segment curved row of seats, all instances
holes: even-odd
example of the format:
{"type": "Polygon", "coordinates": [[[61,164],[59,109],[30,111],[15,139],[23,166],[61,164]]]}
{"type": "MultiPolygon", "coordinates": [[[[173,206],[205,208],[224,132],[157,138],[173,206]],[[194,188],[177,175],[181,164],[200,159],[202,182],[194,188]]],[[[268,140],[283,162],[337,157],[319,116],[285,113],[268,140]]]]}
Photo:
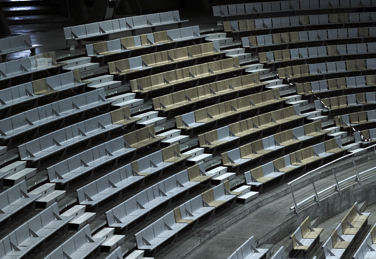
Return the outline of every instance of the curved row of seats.
{"type": "Polygon", "coordinates": [[[342,153],[346,150],[342,148],[341,138],[336,138],[319,143],[312,146],[301,149],[272,161],[261,166],[255,168],[249,171],[244,173],[247,185],[254,186],[260,186],[279,177],[282,177],[286,174],[298,168],[300,168],[314,162],[317,162],[325,158],[337,154],[342,153]]]}
{"type": "Polygon", "coordinates": [[[45,71],[49,69],[59,67],[64,64],[57,63],[56,58],[55,52],[48,52],[50,53],[45,53],[37,55],[30,57],[18,59],[2,63],[0,63],[0,82],[6,80],[21,76],[28,75],[37,72],[45,71]],[[52,64],[45,63],[46,59],[52,59],[52,64]]]}
{"type": "Polygon", "coordinates": [[[194,45],[186,47],[176,48],[171,50],[156,52],[126,59],[119,60],[112,62],[108,62],[110,74],[117,75],[121,76],[139,71],[150,69],[157,67],[173,64],[177,64],[181,62],[193,60],[197,60],[201,58],[213,57],[221,54],[218,42],[210,42],[197,45],[194,45]]]}
{"type": "Polygon", "coordinates": [[[89,44],[86,45],[86,51],[88,56],[100,57],[102,56],[115,55],[119,53],[128,52],[134,50],[146,48],[155,47],[166,44],[179,42],[198,39],[202,39],[202,36],[200,34],[199,26],[191,26],[177,29],[173,29],[164,31],[160,31],[152,33],[144,34],[106,41],[89,44]]]}
{"type": "Polygon", "coordinates": [[[177,91],[171,94],[160,96],[153,99],[153,104],[154,110],[161,111],[170,111],[176,109],[199,102],[207,100],[213,98],[217,98],[223,95],[234,93],[244,90],[261,87],[267,83],[260,82],[260,77],[259,73],[253,73],[245,75],[227,79],[207,84],[201,85],[187,89],[188,90],[177,91]]]}
{"type": "Polygon", "coordinates": [[[213,6],[213,15],[216,16],[225,17],[247,15],[255,15],[272,13],[291,12],[307,11],[328,9],[329,10],[336,10],[340,8],[356,8],[371,7],[376,6],[376,2],[369,0],[354,1],[346,0],[285,0],[287,1],[282,1],[247,3],[241,3],[237,4],[225,5],[213,6]]]}
{"type": "Polygon", "coordinates": [[[273,46],[280,46],[282,47],[286,45],[298,43],[305,43],[309,42],[326,43],[329,41],[346,40],[360,39],[364,38],[364,39],[376,37],[376,27],[361,27],[357,28],[326,29],[320,30],[298,31],[278,33],[244,37],[241,38],[242,42],[242,47],[254,49],[253,48],[273,46]]]}
{"type": "Polygon", "coordinates": [[[348,60],[344,61],[330,62],[310,64],[298,65],[290,67],[290,66],[286,67],[278,68],[278,72],[279,78],[294,79],[302,78],[311,76],[332,74],[339,73],[353,72],[360,71],[372,70],[376,69],[376,59],[358,59],[354,60],[348,60]]]}
{"type": "MultiPolygon", "coordinates": [[[[299,106],[296,105],[285,108],[255,116],[228,125],[211,131],[208,131],[202,134],[198,135],[199,139],[199,143],[200,147],[209,148],[215,148],[227,143],[228,142],[242,138],[250,135],[255,133],[259,133],[265,130],[270,129],[273,127],[288,123],[295,122],[301,120],[305,117],[301,115],[299,106]]],[[[317,127],[321,130],[321,125],[318,121],[314,126],[317,127]]]]}
{"type": "MultiPolygon", "coordinates": [[[[149,126],[132,132],[103,143],[99,145],[86,150],[58,163],[57,163],[52,166],[47,168],[50,182],[65,184],[73,180],[78,177],[91,171],[105,163],[114,161],[120,157],[131,153],[140,148],[159,142],[166,137],[160,136],[155,136],[154,126],[149,126]]],[[[175,151],[174,156],[180,155],[180,151],[178,152],[175,151]]],[[[175,147],[171,146],[165,149],[167,150],[175,147]]]]}
{"type": "MultiPolygon", "coordinates": [[[[78,199],[80,204],[93,206],[113,195],[121,191],[132,184],[139,181],[148,176],[154,174],[185,160],[189,155],[180,154],[180,150],[177,143],[166,148],[143,157],[117,169],[94,181],[78,189],[77,188],[78,199]]],[[[180,180],[176,180],[183,185],[186,183],[182,180],[185,176],[182,175],[180,180]]]]}
{"type": "Polygon", "coordinates": [[[273,90],[265,91],[258,93],[242,97],[232,100],[213,105],[187,113],[182,115],[176,116],[176,124],[177,128],[189,130],[195,128],[208,124],[227,117],[249,111],[254,110],[270,105],[274,105],[283,103],[287,99],[280,97],[278,88],[273,90]]]}
{"type": "Polygon", "coordinates": [[[376,75],[365,75],[367,76],[362,76],[344,77],[328,79],[313,81],[302,83],[297,83],[296,85],[297,89],[297,93],[301,95],[310,95],[320,93],[324,93],[330,91],[344,90],[357,88],[374,87],[375,85],[376,75]]]}
{"type": "Polygon", "coordinates": [[[222,160],[223,165],[233,168],[239,167],[241,165],[262,157],[266,154],[276,151],[282,151],[287,147],[296,144],[300,144],[308,140],[318,137],[326,135],[328,133],[326,130],[322,130],[320,123],[312,123],[308,124],[291,129],[269,136],[259,139],[231,150],[227,152],[222,153],[222,160]]]}
{"type": "Polygon", "coordinates": [[[0,90],[0,110],[3,109],[10,108],[15,105],[21,104],[41,97],[49,94],[64,91],[71,90],[82,86],[86,84],[77,80],[73,72],[69,72],[62,74],[41,79],[7,88],[0,90]]]}
{"type": "Polygon", "coordinates": [[[193,198],[162,217],[137,233],[135,235],[138,249],[154,250],[170,238],[177,235],[180,231],[200,218],[214,211],[214,209],[236,199],[236,195],[231,194],[229,190],[225,188],[225,184],[220,184],[193,198]]]}
{"type": "Polygon", "coordinates": [[[272,64],[277,63],[288,62],[298,60],[308,60],[320,58],[340,56],[343,57],[347,55],[359,55],[374,54],[376,50],[376,43],[361,43],[357,44],[353,44],[333,45],[314,47],[298,48],[289,49],[285,50],[279,50],[259,53],[259,57],[260,63],[272,64]]]}
{"type": "Polygon", "coordinates": [[[212,76],[216,76],[222,74],[232,72],[236,72],[241,71],[246,69],[245,67],[241,67],[239,63],[239,59],[237,58],[229,58],[212,62],[191,66],[153,75],[140,78],[136,79],[130,81],[131,87],[132,92],[146,93],[159,90],[165,88],[171,87],[178,84],[185,83],[212,76]]]}
{"type": "Polygon", "coordinates": [[[170,200],[174,197],[200,184],[200,182],[209,180],[211,177],[204,174],[198,179],[196,179],[197,172],[201,176],[199,165],[195,165],[161,181],[150,187],[143,190],[110,210],[106,212],[107,221],[109,226],[114,228],[123,229],[144,215],[145,215],[158,206],[170,200]]]}
{"type": "Polygon", "coordinates": [[[357,106],[372,105],[376,104],[376,96],[375,92],[367,92],[365,93],[361,93],[348,95],[336,96],[328,98],[324,98],[319,100],[314,100],[315,108],[318,111],[324,111],[340,109],[357,106]]]}
{"type": "Polygon", "coordinates": [[[302,27],[304,28],[312,26],[326,26],[336,24],[342,24],[347,25],[361,23],[372,23],[376,21],[376,12],[364,13],[340,13],[326,14],[306,15],[283,17],[264,18],[256,19],[251,19],[235,21],[227,21],[223,22],[224,30],[226,32],[248,32],[260,30],[266,30],[286,28],[297,28],[302,27]]]}
{"type": "Polygon", "coordinates": [[[89,119],[72,125],[58,130],[25,143],[18,146],[18,150],[20,155],[21,160],[27,160],[36,161],[66,149],[78,143],[92,138],[96,136],[133,123],[141,119],[139,118],[132,118],[128,106],[120,109],[94,117],[89,119]],[[125,118],[120,121],[115,120],[117,115],[118,116],[125,118]]]}
{"type": "Polygon", "coordinates": [[[362,125],[376,121],[376,110],[367,110],[369,111],[364,111],[347,114],[344,114],[336,116],[335,119],[336,126],[346,128],[346,127],[362,125]]]}
{"type": "Polygon", "coordinates": [[[364,259],[371,258],[375,256],[376,244],[375,240],[376,232],[376,224],[374,224],[371,229],[367,234],[363,241],[356,252],[355,253],[353,257],[355,259],[364,259]]]}
{"type": "Polygon", "coordinates": [[[103,89],[93,91],[81,94],[33,109],[24,112],[7,118],[0,121],[0,139],[7,139],[18,136],[18,135],[60,119],[92,109],[98,108],[102,106],[110,104],[111,101],[107,100],[103,89]]]}
{"type": "Polygon", "coordinates": [[[70,221],[74,217],[60,216],[59,209],[57,203],[54,204],[42,211],[34,217],[29,220],[14,230],[0,241],[0,258],[20,258],[27,255],[32,249],[36,247],[41,243],[45,242],[60,229],[70,221]]]}
{"type": "Polygon", "coordinates": [[[169,12],[158,13],[147,15],[140,15],[131,17],[116,19],[93,23],[87,24],[68,27],[63,28],[66,41],[67,40],[80,40],[100,36],[109,35],[115,33],[134,30],[136,29],[153,28],[159,26],[175,24],[180,24],[186,21],[180,20],[180,16],[179,11],[173,11],[169,12]]]}

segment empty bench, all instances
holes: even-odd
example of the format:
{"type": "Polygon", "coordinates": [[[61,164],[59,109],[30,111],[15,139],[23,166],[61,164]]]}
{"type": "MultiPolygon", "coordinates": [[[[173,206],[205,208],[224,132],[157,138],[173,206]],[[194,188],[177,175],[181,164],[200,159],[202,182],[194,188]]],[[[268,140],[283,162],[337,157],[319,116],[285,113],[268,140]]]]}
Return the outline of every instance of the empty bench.
{"type": "Polygon", "coordinates": [[[110,101],[106,100],[104,90],[102,89],[78,95],[36,108],[30,110],[7,118],[0,121],[0,139],[9,139],[52,122],[92,109],[98,108],[105,105],[109,105],[110,101]]]}
{"type": "Polygon", "coordinates": [[[265,258],[265,256],[268,251],[268,249],[266,249],[256,248],[256,242],[254,236],[251,236],[247,241],[243,243],[240,247],[229,256],[228,259],[249,259],[247,258],[258,259],[265,258]]]}
{"type": "Polygon", "coordinates": [[[355,253],[353,257],[355,259],[368,259],[375,258],[376,254],[376,244],[375,240],[376,234],[376,228],[374,224],[371,229],[367,234],[362,243],[359,247],[357,251],[355,253]]]}
{"type": "Polygon", "coordinates": [[[0,39],[0,61],[5,61],[6,55],[9,54],[27,50],[30,50],[32,55],[35,55],[35,49],[42,46],[38,45],[33,45],[32,43],[31,36],[27,34],[23,34],[25,35],[21,35],[0,39]]]}
{"type": "Polygon", "coordinates": [[[312,248],[314,244],[319,242],[320,236],[320,235],[323,230],[322,228],[312,228],[309,216],[300,224],[300,225],[290,237],[292,239],[293,249],[307,252],[310,248],[312,248]]]}
{"type": "Polygon", "coordinates": [[[139,119],[130,117],[129,107],[125,107],[118,110],[95,117],[72,125],[35,139],[19,146],[18,147],[21,160],[25,160],[36,161],[61,151],[66,149],[69,147],[78,143],[89,139],[100,134],[106,133],[129,124],[136,122],[139,119]]]}
{"type": "Polygon", "coordinates": [[[342,258],[348,247],[353,243],[363,227],[367,225],[369,213],[363,213],[359,211],[357,201],[355,203],[348,212],[327,240],[322,247],[324,251],[325,258],[342,258]]]}

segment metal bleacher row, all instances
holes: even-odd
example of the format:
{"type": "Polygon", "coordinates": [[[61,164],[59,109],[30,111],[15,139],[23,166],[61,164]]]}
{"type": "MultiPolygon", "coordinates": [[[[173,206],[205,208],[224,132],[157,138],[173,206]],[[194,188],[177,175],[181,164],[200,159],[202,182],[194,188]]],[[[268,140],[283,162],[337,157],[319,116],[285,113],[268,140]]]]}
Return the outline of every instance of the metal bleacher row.
{"type": "Polygon", "coordinates": [[[229,21],[223,22],[224,26],[224,32],[230,32],[235,33],[248,32],[260,30],[274,30],[284,28],[296,28],[303,27],[303,28],[316,26],[327,26],[331,24],[345,24],[374,23],[376,18],[376,13],[372,12],[368,13],[348,13],[313,15],[283,17],[255,19],[233,21],[229,21]]]}
{"type": "Polygon", "coordinates": [[[249,3],[226,5],[213,6],[213,15],[223,17],[246,15],[256,15],[268,13],[292,12],[297,11],[302,11],[319,9],[323,9],[334,10],[340,8],[358,8],[375,6],[376,4],[374,1],[370,0],[355,1],[345,0],[322,0],[318,1],[312,0],[305,1],[305,0],[292,0],[288,1],[277,1],[269,2],[249,3]]]}
{"type": "MultiPolygon", "coordinates": [[[[0,258],[110,258],[163,258],[170,249],[176,249],[188,239],[200,236],[199,232],[214,222],[228,221],[227,216],[249,208],[253,202],[261,205],[287,179],[296,178],[343,155],[365,147],[376,141],[375,48],[375,26],[374,0],[295,0],[238,4],[213,7],[214,15],[224,17],[244,15],[246,20],[224,21],[220,30],[209,33],[198,26],[182,27],[179,11],[142,15],[64,28],[65,39],[76,41],[80,48],[89,38],[94,41],[86,45],[86,55],[73,58],[61,57],[52,52],[0,63],[0,258]],[[152,33],[138,34],[139,29],[152,29],[152,33]],[[159,26],[181,27],[158,31],[159,26]]],[[[369,216],[353,204],[348,213],[330,236],[307,217],[300,219],[289,234],[292,245],[276,248],[257,236],[242,237],[242,245],[227,252],[228,258],[284,259],[298,251],[304,253],[304,258],[336,259],[351,250],[360,249],[353,258],[368,258],[373,234],[362,235],[369,216]],[[365,241],[357,248],[355,239],[365,241]],[[320,243],[320,234],[325,241],[320,243]]],[[[0,54],[34,48],[26,36],[0,40],[0,54]],[[9,42],[19,47],[8,48],[9,42]]]]}

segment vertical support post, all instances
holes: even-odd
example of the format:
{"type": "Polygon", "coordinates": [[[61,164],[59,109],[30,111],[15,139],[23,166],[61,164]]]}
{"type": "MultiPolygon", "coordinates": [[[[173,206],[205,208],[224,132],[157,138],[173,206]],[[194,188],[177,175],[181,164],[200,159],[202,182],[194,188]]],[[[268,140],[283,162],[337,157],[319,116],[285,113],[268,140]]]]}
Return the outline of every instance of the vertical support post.
{"type": "Polygon", "coordinates": [[[292,196],[294,204],[295,211],[298,217],[299,217],[299,212],[295,197],[293,190],[291,185],[289,185],[291,194],[292,194],[292,196]]]}

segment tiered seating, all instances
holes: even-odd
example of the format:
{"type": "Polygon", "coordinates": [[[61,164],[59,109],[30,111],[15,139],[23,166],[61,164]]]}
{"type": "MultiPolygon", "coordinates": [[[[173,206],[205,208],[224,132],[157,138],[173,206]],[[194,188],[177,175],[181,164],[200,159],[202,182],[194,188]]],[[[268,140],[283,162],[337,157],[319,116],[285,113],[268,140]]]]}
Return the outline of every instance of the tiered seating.
{"type": "Polygon", "coordinates": [[[312,228],[309,216],[300,224],[300,225],[297,229],[290,237],[292,239],[293,249],[295,250],[299,250],[308,251],[313,245],[316,241],[320,239],[320,235],[323,230],[322,228],[312,228]]]}
{"type": "Polygon", "coordinates": [[[333,45],[314,47],[309,47],[289,49],[264,52],[259,53],[260,63],[274,64],[275,63],[287,62],[297,60],[305,60],[310,59],[330,57],[350,55],[364,55],[368,54],[375,53],[376,43],[361,43],[359,44],[353,44],[333,45]]]}
{"type": "Polygon", "coordinates": [[[211,98],[217,98],[220,96],[252,88],[260,87],[266,84],[260,81],[260,76],[257,72],[252,74],[249,74],[215,82],[208,84],[202,85],[184,90],[175,92],[171,94],[153,98],[153,106],[155,110],[162,111],[168,111],[176,109],[199,102],[207,100],[211,98]]]}
{"type": "Polygon", "coordinates": [[[60,119],[92,109],[98,108],[102,106],[110,103],[110,101],[106,100],[104,90],[98,90],[78,95],[36,108],[7,118],[0,121],[0,139],[8,139],[19,135],[28,131],[39,127],[60,119]]]}
{"type": "Polygon", "coordinates": [[[319,100],[315,100],[315,107],[317,111],[323,111],[341,109],[346,108],[363,105],[369,105],[376,104],[376,97],[375,92],[369,92],[365,93],[361,93],[348,95],[337,96],[328,98],[326,98],[319,100]]]}
{"type": "Polygon", "coordinates": [[[217,55],[221,53],[218,42],[210,42],[206,43],[164,51],[152,53],[126,59],[119,60],[112,62],[108,62],[110,73],[114,75],[125,75],[131,73],[148,69],[152,69],[155,67],[163,66],[191,60],[196,60],[200,58],[208,57],[217,55]]]}
{"type": "Polygon", "coordinates": [[[323,75],[337,73],[352,72],[356,71],[371,70],[376,69],[376,59],[358,59],[356,60],[351,60],[332,62],[299,65],[290,67],[278,68],[278,72],[279,78],[284,78],[293,79],[312,76],[319,75],[323,75]]]}
{"type": "Polygon", "coordinates": [[[98,57],[118,54],[119,53],[128,52],[137,49],[152,47],[158,46],[166,44],[198,39],[202,38],[200,34],[199,26],[191,26],[193,27],[188,27],[157,32],[128,37],[95,43],[86,45],[87,56],[94,56],[98,57]]]}
{"type": "Polygon", "coordinates": [[[35,161],[54,154],[80,142],[87,140],[93,137],[133,123],[140,119],[130,117],[130,112],[128,107],[125,107],[118,110],[95,117],[72,125],[28,142],[19,146],[18,147],[21,159],[35,161]],[[120,118],[117,122],[117,115],[125,118],[120,121],[120,118]]]}
{"type": "Polygon", "coordinates": [[[230,201],[235,200],[236,195],[232,195],[225,187],[224,184],[220,184],[183,204],[179,207],[170,212],[141,231],[135,234],[138,249],[154,250],[168,239],[178,234],[180,230],[197,220],[201,217],[211,212],[216,208],[225,204],[230,201]],[[165,226],[162,229],[161,224],[165,226]]]}
{"type": "Polygon", "coordinates": [[[309,95],[317,93],[321,93],[330,91],[334,91],[358,88],[371,87],[375,86],[374,81],[376,75],[368,75],[364,76],[344,77],[339,78],[327,79],[317,81],[313,81],[304,83],[296,83],[297,89],[297,93],[301,95],[309,95]]]}
{"type": "Polygon", "coordinates": [[[34,248],[40,244],[47,241],[49,237],[53,235],[61,228],[69,222],[73,217],[67,217],[59,215],[59,209],[57,203],[55,203],[14,230],[0,241],[0,254],[1,258],[20,258],[25,256],[34,248]]]}
{"type": "MultiPolygon", "coordinates": [[[[295,105],[287,108],[281,109],[275,111],[260,115],[254,117],[230,124],[226,126],[207,132],[203,134],[199,135],[199,141],[200,147],[210,148],[214,148],[221,145],[226,143],[264,130],[276,126],[278,126],[285,123],[289,123],[295,121],[300,120],[305,117],[302,117],[300,111],[299,106],[295,105]]],[[[315,126],[321,130],[321,124],[315,124],[315,126]]]]}
{"type": "Polygon", "coordinates": [[[376,244],[375,240],[376,234],[376,223],[371,229],[364,239],[364,240],[358,249],[355,253],[353,257],[355,259],[363,259],[374,258],[376,255],[376,244]]]}
{"type": "Polygon", "coordinates": [[[85,205],[89,205],[93,206],[113,195],[120,192],[124,189],[131,185],[144,179],[145,176],[138,175],[132,168],[131,164],[126,165],[116,170],[109,173],[93,182],[90,183],[78,189],[77,188],[77,193],[79,204],[85,205]]]}
{"type": "Polygon", "coordinates": [[[56,58],[55,52],[50,52],[48,53],[41,54],[31,57],[18,59],[11,61],[5,62],[0,64],[0,81],[11,79],[20,76],[28,75],[37,72],[44,71],[51,68],[55,68],[61,65],[57,63],[56,58]],[[52,64],[45,63],[47,57],[47,59],[52,58],[52,64]]]}
{"type": "MultiPolygon", "coordinates": [[[[279,177],[283,177],[285,174],[290,172],[302,166],[308,165],[308,164],[319,161],[326,157],[336,154],[345,152],[345,149],[342,149],[342,144],[340,138],[336,138],[338,139],[333,139],[305,148],[299,150],[279,158],[271,162],[265,164],[261,166],[255,168],[248,172],[245,172],[245,176],[247,185],[256,186],[260,186],[279,177]]],[[[250,162],[250,159],[246,160],[250,162]]]]}
{"type": "Polygon", "coordinates": [[[376,140],[376,129],[374,128],[370,129],[368,129],[360,131],[354,132],[355,142],[358,143],[365,143],[363,144],[370,143],[374,143],[376,140]]]}
{"type": "Polygon", "coordinates": [[[313,10],[319,10],[326,9],[333,10],[339,8],[354,8],[371,7],[375,6],[373,2],[367,1],[354,1],[326,0],[322,1],[312,0],[307,1],[305,0],[296,0],[298,1],[290,0],[291,1],[286,0],[286,1],[263,2],[249,3],[245,3],[226,5],[213,6],[213,15],[223,17],[235,16],[244,15],[255,15],[271,13],[288,12],[300,11],[313,10]]]}
{"type": "Polygon", "coordinates": [[[267,91],[242,97],[210,106],[200,109],[194,111],[180,116],[176,116],[176,124],[177,128],[182,129],[192,129],[224,118],[230,116],[252,110],[271,105],[279,104],[285,101],[286,99],[280,97],[278,88],[273,90],[267,91]]]}
{"type": "Polygon", "coordinates": [[[71,157],[52,166],[47,168],[50,183],[51,182],[65,184],[73,180],[78,177],[91,171],[105,163],[113,161],[124,155],[129,154],[137,149],[127,146],[123,136],[119,137],[103,143],[71,157]]]}
{"type": "Polygon", "coordinates": [[[149,93],[147,92],[156,91],[182,83],[187,83],[187,82],[218,75],[231,72],[235,72],[240,71],[246,68],[240,67],[239,60],[236,56],[236,58],[230,58],[188,67],[174,70],[171,71],[131,80],[131,88],[132,92],[149,93]]]}
{"type": "Polygon", "coordinates": [[[353,242],[355,241],[358,235],[367,224],[369,213],[362,213],[359,211],[357,201],[352,207],[351,207],[349,211],[341,221],[325,243],[323,245],[324,252],[325,258],[341,258],[342,256],[353,242]]]}
{"type": "Polygon", "coordinates": [[[256,248],[256,242],[254,236],[252,236],[244,243],[233,253],[227,258],[230,259],[245,259],[249,258],[256,259],[261,259],[268,251],[268,249],[264,249],[256,248]]]}
{"type": "Polygon", "coordinates": [[[161,218],[139,232],[135,234],[138,249],[149,250],[154,250],[168,239],[176,235],[183,229],[188,226],[188,223],[182,223],[176,222],[173,210],[161,218]]]}
{"type": "Polygon", "coordinates": [[[299,143],[312,138],[322,136],[329,132],[322,130],[320,121],[319,121],[308,124],[292,129],[287,130],[252,142],[227,152],[222,153],[222,157],[223,165],[233,167],[239,166],[239,165],[250,161],[253,159],[259,158],[266,154],[286,147],[292,145],[299,143]]]}
{"type": "Polygon", "coordinates": [[[91,234],[90,225],[86,225],[85,227],[80,230],[46,257],[44,258],[47,259],[61,258],[68,257],[72,259],[82,259],[87,257],[97,249],[101,244],[101,243],[105,241],[105,238],[94,238],[91,234]]]}
{"type": "Polygon", "coordinates": [[[27,190],[26,182],[24,181],[20,183],[13,186],[0,194],[0,222],[7,220],[19,211],[32,203],[41,196],[38,195],[29,194],[27,190]]]}
{"type": "Polygon", "coordinates": [[[22,34],[24,35],[19,35],[11,37],[0,39],[0,57],[3,61],[7,54],[28,50],[30,50],[32,54],[35,54],[35,50],[37,47],[41,47],[42,46],[32,44],[31,36],[27,34],[22,34]]]}
{"type": "Polygon", "coordinates": [[[314,42],[319,41],[319,42],[326,41],[335,40],[352,39],[372,37],[376,36],[376,27],[361,27],[359,28],[353,28],[331,29],[318,30],[286,32],[281,33],[267,34],[254,36],[242,37],[242,46],[246,48],[254,48],[266,46],[293,44],[294,43],[314,42]]]}
{"type": "Polygon", "coordinates": [[[124,135],[124,141],[126,146],[130,148],[140,148],[145,147],[149,145],[154,144],[160,141],[166,137],[160,136],[156,136],[154,126],[148,126],[137,130],[133,131],[130,133],[124,135]]]}
{"type": "Polygon", "coordinates": [[[168,201],[180,194],[201,183],[199,182],[190,180],[188,170],[185,170],[165,179],[150,187],[145,189],[117,206],[106,212],[108,226],[123,229],[136,220],[150,212],[151,210],[168,201]]]}
{"type": "Polygon", "coordinates": [[[369,13],[365,12],[363,13],[342,13],[311,15],[280,17],[253,19],[234,21],[227,21],[223,22],[224,30],[226,32],[240,32],[261,30],[265,30],[286,28],[316,26],[335,24],[347,24],[368,23],[372,23],[376,21],[376,13],[372,12],[369,13]]]}
{"type": "Polygon", "coordinates": [[[170,12],[166,12],[146,15],[142,15],[131,17],[110,20],[88,24],[73,26],[64,28],[64,34],[66,40],[76,40],[80,46],[83,39],[86,39],[101,36],[105,36],[116,33],[129,31],[133,31],[138,29],[153,28],[166,25],[180,24],[187,21],[180,19],[179,11],[172,11],[170,12]]]}
{"type": "Polygon", "coordinates": [[[335,117],[336,126],[341,127],[343,127],[356,126],[373,122],[376,122],[376,110],[371,110],[367,111],[364,111],[347,114],[339,115],[335,117]]]}

